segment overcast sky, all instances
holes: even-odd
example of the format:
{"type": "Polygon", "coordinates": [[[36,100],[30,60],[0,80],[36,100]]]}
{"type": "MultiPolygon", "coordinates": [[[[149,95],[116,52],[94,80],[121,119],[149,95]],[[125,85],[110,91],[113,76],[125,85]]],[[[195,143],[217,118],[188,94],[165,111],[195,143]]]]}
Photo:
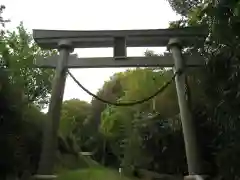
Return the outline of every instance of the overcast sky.
{"type": "MultiPolygon", "coordinates": [[[[178,18],[168,4],[167,0],[69,0],[65,1],[55,0],[1,0],[0,4],[4,4],[6,7],[4,14],[4,18],[8,18],[12,21],[7,27],[13,29],[22,21],[30,33],[34,29],[49,29],[84,30],[113,30],[117,29],[121,30],[126,29],[154,29],[167,28],[170,21],[175,20],[178,18]]],[[[71,71],[80,82],[95,94],[107,79],[116,72],[125,70],[118,68],[111,68],[105,69],[75,69],[71,71]]],[[[88,101],[91,101],[91,97],[84,92],[68,77],[65,89],[64,100],[75,98],[88,101]]],[[[76,49],[75,52],[77,52],[79,57],[97,57],[112,56],[112,49],[76,49]]],[[[150,49],[160,53],[166,48],[129,48],[127,52],[129,56],[139,56],[143,55],[146,49],[150,49]]]]}

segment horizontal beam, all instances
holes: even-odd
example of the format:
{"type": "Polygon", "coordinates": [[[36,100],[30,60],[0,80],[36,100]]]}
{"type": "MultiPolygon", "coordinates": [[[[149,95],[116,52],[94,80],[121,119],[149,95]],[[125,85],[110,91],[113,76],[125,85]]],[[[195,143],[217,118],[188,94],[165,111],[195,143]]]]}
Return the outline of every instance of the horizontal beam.
{"type": "MultiPolygon", "coordinates": [[[[141,57],[128,57],[125,59],[121,59],[115,60],[115,59],[111,57],[91,58],[78,58],[77,55],[72,55],[69,57],[68,64],[68,68],[108,68],[129,67],[173,67],[174,65],[174,61],[171,55],[169,54],[163,56],[141,57]]],[[[34,64],[35,64],[36,67],[45,68],[55,68],[57,65],[58,60],[59,56],[58,55],[54,55],[47,58],[37,58],[34,64]]],[[[185,55],[183,56],[186,61],[186,65],[194,67],[199,66],[203,66],[205,63],[203,57],[199,55],[189,56],[185,55]]]]}
{"type": "Polygon", "coordinates": [[[34,39],[39,46],[43,48],[52,49],[58,48],[57,47],[60,39],[65,39],[70,40],[73,44],[74,48],[94,48],[109,47],[113,47],[114,43],[114,37],[126,37],[126,47],[153,47],[166,46],[170,38],[178,38],[183,41],[184,45],[190,45],[194,44],[194,41],[199,38],[204,39],[208,34],[207,28],[203,26],[200,27],[175,28],[169,29],[159,29],[137,30],[112,30],[90,31],[81,31],[59,30],[43,30],[37,29],[33,30],[33,35],[34,39]]]}

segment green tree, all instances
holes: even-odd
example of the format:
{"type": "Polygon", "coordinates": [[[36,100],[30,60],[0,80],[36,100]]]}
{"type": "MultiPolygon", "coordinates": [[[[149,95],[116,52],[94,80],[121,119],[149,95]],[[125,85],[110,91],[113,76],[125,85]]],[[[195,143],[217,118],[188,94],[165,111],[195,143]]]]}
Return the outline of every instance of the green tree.
{"type": "Polygon", "coordinates": [[[85,101],[81,101],[77,99],[72,99],[63,102],[60,125],[59,132],[63,137],[66,137],[72,134],[77,138],[77,143],[78,143],[80,147],[84,147],[85,143],[87,143],[87,140],[91,138],[91,134],[89,134],[89,130],[88,126],[89,122],[88,123],[91,110],[91,105],[85,101]]]}
{"type": "Polygon", "coordinates": [[[0,123],[1,123],[0,127],[1,135],[0,139],[2,147],[0,155],[1,157],[0,167],[1,170],[0,175],[2,180],[8,174],[12,174],[21,173],[26,170],[32,173],[36,171],[37,163],[38,163],[41,145],[42,125],[45,119],[45,115],[39,111],[40,109],[30,104],[27,105],[23,100],[21,96],[21,91],[15,86],[11,84],[7,81],[5,76],[1,76],[1,82],[2,84],[0,92],[0,98],[1,102],[0,111],[1,116],[0,123]]]}
{"type": "Polygon", "coordinates": [[[89,118],[91,111],[91,104],[81,100],[77,99],[72,99],[63,102],[61,114],[61,118],[60,122],[58,144],[58,160],[56,164],[57,169],[68,169],[85,168],[92,164],[93,161],[89,158],[82,156],[80,152],[94,152],[96,147],[98,147],[99,142],[96,142],[95,139],[96,139],[94,131],[92,130],[95,126],[95,124],[92,124],[89,118]]]}
{"type": "MultiPolygon", "coordinates": [[[[5,23],[9,22],[9,20],[4,19],[3,14],[3,12],[6,7],[4,5],[0,5],[0,26],[4,28],[5,27],[5,23]]],[[[0,29],[0,35],[2,36],[4,34],[4,30],[0,29]]]]}
{"type": "MultiPolygon", "coordinates": [[[[160,124],[165,118],[169,118],[177,114],[178,110],[176,98],[176,94],[174,85],[170,85],[166,91],[149,101],[142,104],[130,107],[117,107],[107,106],[103,112],[102,117],[100,130],[105,136],[110,144],[112,151],[118,158],[119,165],[122,164],[125,168],[130,169],[134,167],[150,168],[152,162],[153,163],[155,154],[149,153],[150,144],[146,148],[147,140],[145,135],[151,132],[156,124],[150,122],[151,117],[156,115],[156,113],[160,114],[159,118],[160,124]],[[150,127],[148,129],[143,127],[150,127]]],[[[144,69],[138,68],[133,70],[129,70],[115,77],[121,77],[120,81],[123,93],[122,96],[117,100],[120,102],[130,102],[147,97],[154,93],[160,87],[173,75],[171,71],[151,69],[144,69]]],[[[158,132],[158,136],[161,136],[162,132],[158,132]]],[[[151,168],[155,170],[160,170],[155,168],[151,168]]],[[[162,148],[159,145],[158,148],[162,148]]]]}
{"type": "MultiPolygon", "coordinates": [[[[209,121],[206,121],[204,126],[214,127],[217,131],[215,134],[215,138],[207,138],[212,140],[204,145],[206,151],[207,147],[211,147],[211,150],[205,153],[210,157],[213,157],[215,165],[218,167],[218,173],[225,177],[225,178],[232,179],[239,177],[238,162],[237,158],[231,161],[228,160],[233,157],[237,157],[237,153],[239,153],[239,144],[237,140],[240,134],[235,130],[239,128],[239,115],[238,108],[240,104],[239,93],[239,35],[239,1],[231,1],[221,0],[219,1],[206,1],[198,3],[188,11],[188,9],[179,5],[178,8],[182,8],[182,11],[187,12],[185,15],[185,22],[184,26],[201,25],[207,26],[209,30],[209,35],[204,44],[204,45],[194,47],[192,50],[198,51],[203,54],[208,64],[204,71],[205,80],[199,79],[202,88],[203,88],[208,99],[206,107],[200,106],[202,112],[197,116],[199,117],[203,116],[209,121]]],[[[178,0],[173,0],[176,6],[178,0]]],[[[203,137],[203,132],[199,134],[203,137]]]]}
{"type": "MultiPolygon", "coordinates": [[[[53,72],[52,70],[46,70],[35,68],[33,68],[33,62],[37,56],[47,56],[53,53],[52,51],[42,51],[33,41],[31,34],[28,33],[21,22],[16,31],[10,32],[6,30],[1,36],[0,51],[1,66],[0,75],[1,80],[0,82],[1,106],[0,110],[1,118],[1,142],[3,142],[3,146],[1,155],[3,160],[1,163],[1,175],[5,176],[8,173],[20,173],[26,169],[34,172],[37,166],[41,140],[42,126],[41,126],[44,121],[45,117],[35,105],[42,107],[47,103],[49,94],[51,90],[51,83],[53,72]]],[[[2,6],[1,10],[5,8],[2,6]]],[[[7,21],[1,21],[4,23],[7,21]]]]}
{"type": "Polygon", "coordinates": [[[0,46],[0,56],[5,62],[5,68],[8,72],[8,76],[11,83],[16,85],[20,89],[22,89],[22,94],[26,100],[27,104],[33,102],[37,105],[44,107],[48,102],[49,98],[49,94],[51,90],[51,84],[53,77],[53,71],[48,69],[44,69],[34,68],[34,64],[35,58],[39,56],[46,57],[55,52],[51,51],[44,51],[39,48],[33,41],[32,35],[27,32],[22,23],[17,27],[17,31],[10,32],[6,32],[2,38],[2,42],[0,46]]]}
{"type": "Polygon", "coordinates": [[[187,0],[183,1],[179,0],[168,0],[169,3],[174,11],[183,16],[188,16],[189,13],[200,4],[202,3],[202,0],[187,0]]]}

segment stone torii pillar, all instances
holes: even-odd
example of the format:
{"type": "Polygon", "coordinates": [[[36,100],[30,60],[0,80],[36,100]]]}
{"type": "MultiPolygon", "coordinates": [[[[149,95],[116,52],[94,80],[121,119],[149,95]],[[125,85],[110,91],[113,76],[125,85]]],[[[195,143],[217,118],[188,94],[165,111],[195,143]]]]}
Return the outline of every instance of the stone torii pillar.
{"type": "Polygon", "coordinates": [[[188,169],[189,175],[201,175],[203,169],[202,168],[202,163],[201,161],[197,138],[196,131],[196,126],[188,105],[188,100],[186,99],[185,82],[186,84],[185,64],[184,60],[182,56],[182,51],[181,53],[182,46],[181,42],[176,38],[172,38],[174,39],[170,39],[168,46],[169,49],[172,54],[173,58],[175,62],[174,70],[180,72],[180,74],[177,74],[175,78],[176,88],[181,120],[182,126],[185,145],[185,149],[187,158],[188,169]]]}
{"type": "Polygon", "coordinates": [[[66,78],[67,72],[67,65],[70,53],[73,52],[73,47],[71,42],[67,40],[60,40],[58,45],[59,53],[59,57],[55,72],[55,76],[53,81],[51,98],[49,107],[47,115],[47,120],[45,123],[43,137],[44,140],[42,146],[42,150],[39,165],[38,171],[38,175],[34,175],[36,179],[52,179],[57,177],[53,175],[53,170],[56,157],[57,142],[59,122],[60,120],[60,113],[64,92],[66,78]]]}

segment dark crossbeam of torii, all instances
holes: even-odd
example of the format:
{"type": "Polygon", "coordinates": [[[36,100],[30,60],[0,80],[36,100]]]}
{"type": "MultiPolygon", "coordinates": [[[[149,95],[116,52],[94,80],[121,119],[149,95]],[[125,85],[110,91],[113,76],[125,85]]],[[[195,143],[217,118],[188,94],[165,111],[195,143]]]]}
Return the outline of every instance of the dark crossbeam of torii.
{"type": "Polygon", "coordinates": [[[187,160],[189,174],[188,178],[197,175],[202,175],[202,164],[196,136],[195,125],[190,112],[185,94],[185,77],[184,68],[188,66],[204,66],[204,60],[200,55],[196,54],[190,56],[182,55],[182,48],[192,46],[199,40],[204,41],[208,33],[206,27],[187,27],[189,28],[145,30],[123,30],[79,31],[51,30],[33,30],[34,39],[41,48],[48,49],[58,49],[60,54],[44,59],[40,57],[36,59],[35,64],[37,67],[48,68],[56,68],[55,77],[52,88],[52,93],[48,113],[48,120],[45,127],[43,144],[38,173],[34,178],[41,179],[50,179],[56,176],[52,176],[55,158],[55,154],[57,143],[57,130],[59,125],[60,113],[66,78],[67,68],[93,68],[116,67],[174,67],[175,71],[179,71],[184,72],[176,75],[175,80],[181,119],[183,130],[187,160]],[[166,45],[171,53],[156,57],[127,57],[127,47],[161,47],[166,45]],[[113,57],[89,58],[79,58],[75,55],[70,55],[75,48],[103,48],[106,47],[113,47],[113,57]]]}

